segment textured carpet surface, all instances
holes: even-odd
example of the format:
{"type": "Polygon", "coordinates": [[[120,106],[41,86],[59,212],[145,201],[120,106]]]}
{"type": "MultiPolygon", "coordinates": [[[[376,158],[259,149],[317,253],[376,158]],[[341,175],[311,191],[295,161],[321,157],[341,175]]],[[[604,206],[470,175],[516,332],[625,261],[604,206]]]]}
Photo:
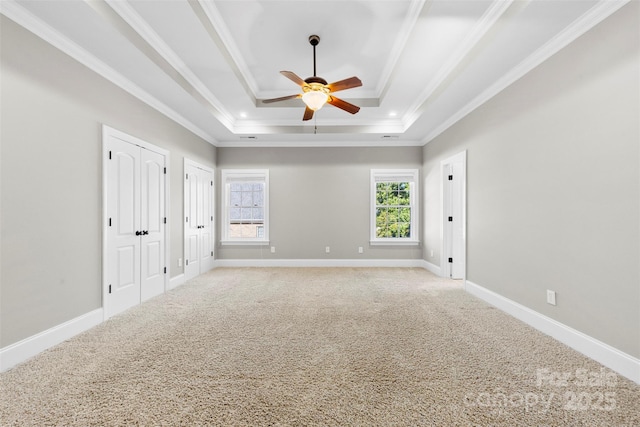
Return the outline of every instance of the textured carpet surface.
{"type": "Polygon", "coordinates": [[[199,426],[640,426],[640,387],[587,358],[464,292],[458,282],[443,280],[421,269],[218,269],[124,313],[0,375],[0,424],[4,426],[91,425],[199,426]]]}

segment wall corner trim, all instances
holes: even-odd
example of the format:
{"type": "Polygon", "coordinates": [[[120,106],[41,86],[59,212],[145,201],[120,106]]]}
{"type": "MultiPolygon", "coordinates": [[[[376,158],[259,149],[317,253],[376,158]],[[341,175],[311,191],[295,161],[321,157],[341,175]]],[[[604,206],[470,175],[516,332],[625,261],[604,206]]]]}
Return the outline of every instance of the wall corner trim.
{"type": "Polygon", "coordinates": [[[592,337],[559,322],[468,280],[464,283],[466,291],[529,325],[541,332],[548,335],[588,357],[600,363],[614,371],[640,385],[640,360],[592,337]]]}
{"type": "Polygon", "coordinates": [[[101,308],[87,313],[13,344],[0,349],[0,372],[3,372],[17,365],[46,350],[98,325],[103,322],[103,309],[101,308]]]}

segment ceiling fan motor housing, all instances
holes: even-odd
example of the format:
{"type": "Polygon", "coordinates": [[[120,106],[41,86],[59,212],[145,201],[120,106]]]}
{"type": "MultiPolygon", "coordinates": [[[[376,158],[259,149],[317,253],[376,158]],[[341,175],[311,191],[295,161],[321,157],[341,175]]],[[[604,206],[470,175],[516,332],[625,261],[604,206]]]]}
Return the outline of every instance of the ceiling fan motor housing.
{"type": "Polygon", "coordinates": [[[304,80],[306,84],[318,83],[323,85],[327,85],[327,81],[321,77],[313,76],[314,77],[309,77],[304,80]]]}

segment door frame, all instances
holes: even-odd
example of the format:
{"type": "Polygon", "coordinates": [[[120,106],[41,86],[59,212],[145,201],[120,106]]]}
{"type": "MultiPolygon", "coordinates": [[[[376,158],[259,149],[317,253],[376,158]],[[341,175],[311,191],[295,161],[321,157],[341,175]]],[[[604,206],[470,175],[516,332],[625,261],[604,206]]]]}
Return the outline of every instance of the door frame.
{"type": "Polygon", "coordinates": [[[165,166],[167,171],[165,175],[165,215],[167,222],[164,228],[164,240],[165,244],[164,253],[164,263],[167,269],[164,279],[164,293],[168,290],[170,274],[170,240],[170,169],[168,166],[170,163],[170,152],[164,149],[121,131],[103,124],[102,129],[102,222],[102,296],[103,321],[109,319],[108,301],[109,287],[107,273],[108,275],[108,249],[107,242],[108,226],[107,196],[109,151],[107,145],[108,140],[113,137],[120,140],[160,154],[165,157],[165,166]]]}
{"type": "Polygon", "coordinates": [[[448,218],[446,214],[449,203],[457,201],[452,200],[451,193],[447,184],[448,179],[446,167],[454,163],[462,163],[461,190],[461,198],[457,202],[461,204],[462,220],[462,245],[463,283],[466,283],[466,255],[467,249],[466,234],[466,228],[467,224],[466,217],[466,169],[467,149],[457,154],[447,158],[441,161],[440,173],[441,179],[441,207],[442,231],[440,264],[442,277],[450,277],[451,267],[446,256],[452,243],[450,237],[446,231],[448,224],[448,218]]]}
{"type": "MultiPolygon", "coordinates": [[[[187,166],[198,168],[210,173],[213,184],[212,187],[212,192],[210,201],[211,205],[211,213],[214,218],[211,225],[211,247],[214,254],[211,259],[215,262],[215,257],[216,251],[215,247],[216,237],[216,229],[217,217],[215,209],[216,205],[216,188],[215,169],[187,158],[185,156],[183,164],[183,208],[182,213],[183,213],[181,221],[183,222],[183,273],[186,280],[186,266],[187,240],[188,227],[185,218],[186,206],[188,202],[188,184],[185,178],[186,174],[187,166]]],[[[202,267],[199,263],[199,271],[198,275],[202,274],[202,267]]]]}

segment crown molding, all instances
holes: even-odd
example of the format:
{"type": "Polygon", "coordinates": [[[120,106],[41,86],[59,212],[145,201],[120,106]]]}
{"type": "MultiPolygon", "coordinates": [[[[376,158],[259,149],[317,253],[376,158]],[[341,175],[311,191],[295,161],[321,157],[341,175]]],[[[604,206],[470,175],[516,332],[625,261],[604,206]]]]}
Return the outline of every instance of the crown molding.
{"type": "Polygon", "coordinates": [[[425,145],[473,111],[515,82],[585,33],[629,2],[631,0],[600,0],[597,4],[550,40],[505,74],[491,86],[486,89],[431,132],[422,140],[425,145]]]}
{"type": "Polygon", "coordinates": [[[256,102],[258,90],[257,84],[244,60],[218,10],[215,6],[214,2],[202,0],[190,0],[189,4],[202,23],[205,29],[216,45],[217,45],[228,64],[249,96],[253,105],[256,102]]]}
{"type": "MultiPolygon", "coordinates": [[[[116,14],[121,19],[146,42],[146,46],[140,46],[126,34],[123,35],[134,45],[138,46],[142,53],[154,62],[154,56],[159,55],[164,62],[157,65],[174,81],[203,104],[224,127],[231,131],[235,119],[226,109],[223,105],[201,80],[192,72],[182,60],[161,38],[127,1],[104,0],[116,14]],[[167,70],[167,65],[172,68],[167,70]]],[[[93,0],[90,4],[97,4],[93,0]]]]}
{"type": "Polygon", "coordinates": [[[447,62],[440,67],[435,76],[416,99],[412,105],[408,108],[403,120],[405,131],[422,115],[421,111],[435,91],[453,74],[463,61],[467,58],[480,42],[483,38],[494,26],[500,18],[512,4],[514,0],[495,0],[487,9],[481,18],[467,35],[447,62]]]}
{"type": "Polygon", "coordinates": [[[410,35],[413,31],[415,25],[424,7],[426,0],[411,0],[407,14],[401,27],[401,31],[396,38],[393,48],[391,50],[391,54],[383,69],[379,82],[374,91],[374,98],[383,99],[398,62],[403,53],[410,35]]]}
{"type": "Polygon", "coordinates": [[[109,66],[35,16],[14,0],[1,0],[0,5],[0,13],[45,41],[128,93],[211,144],[216,144],[216,139],[156,98],[138,86],[109,66]]]}
{"type": "MultiPolygon", "coordinates": [[[[315,148],[320,147],[324,148],[329,147],[333,148],[348,147],[420,147],[424,145],[423,141],[386,138],[383,136],[376,140],[370,139],[365,141],[347,140],[340,141],[330,140],[308,140],[298,139],[294,141],[284,141],[286,140],[274,141],[263,140],[258,136],[249,139],[238,141],[221,141],[215,145],[219,148],[315,148]]],[[[304,137],[313,137],[314,135],[305,134],[304,137]]],[[[322,135],[317,136],[322,137],[322,135]]]]}

